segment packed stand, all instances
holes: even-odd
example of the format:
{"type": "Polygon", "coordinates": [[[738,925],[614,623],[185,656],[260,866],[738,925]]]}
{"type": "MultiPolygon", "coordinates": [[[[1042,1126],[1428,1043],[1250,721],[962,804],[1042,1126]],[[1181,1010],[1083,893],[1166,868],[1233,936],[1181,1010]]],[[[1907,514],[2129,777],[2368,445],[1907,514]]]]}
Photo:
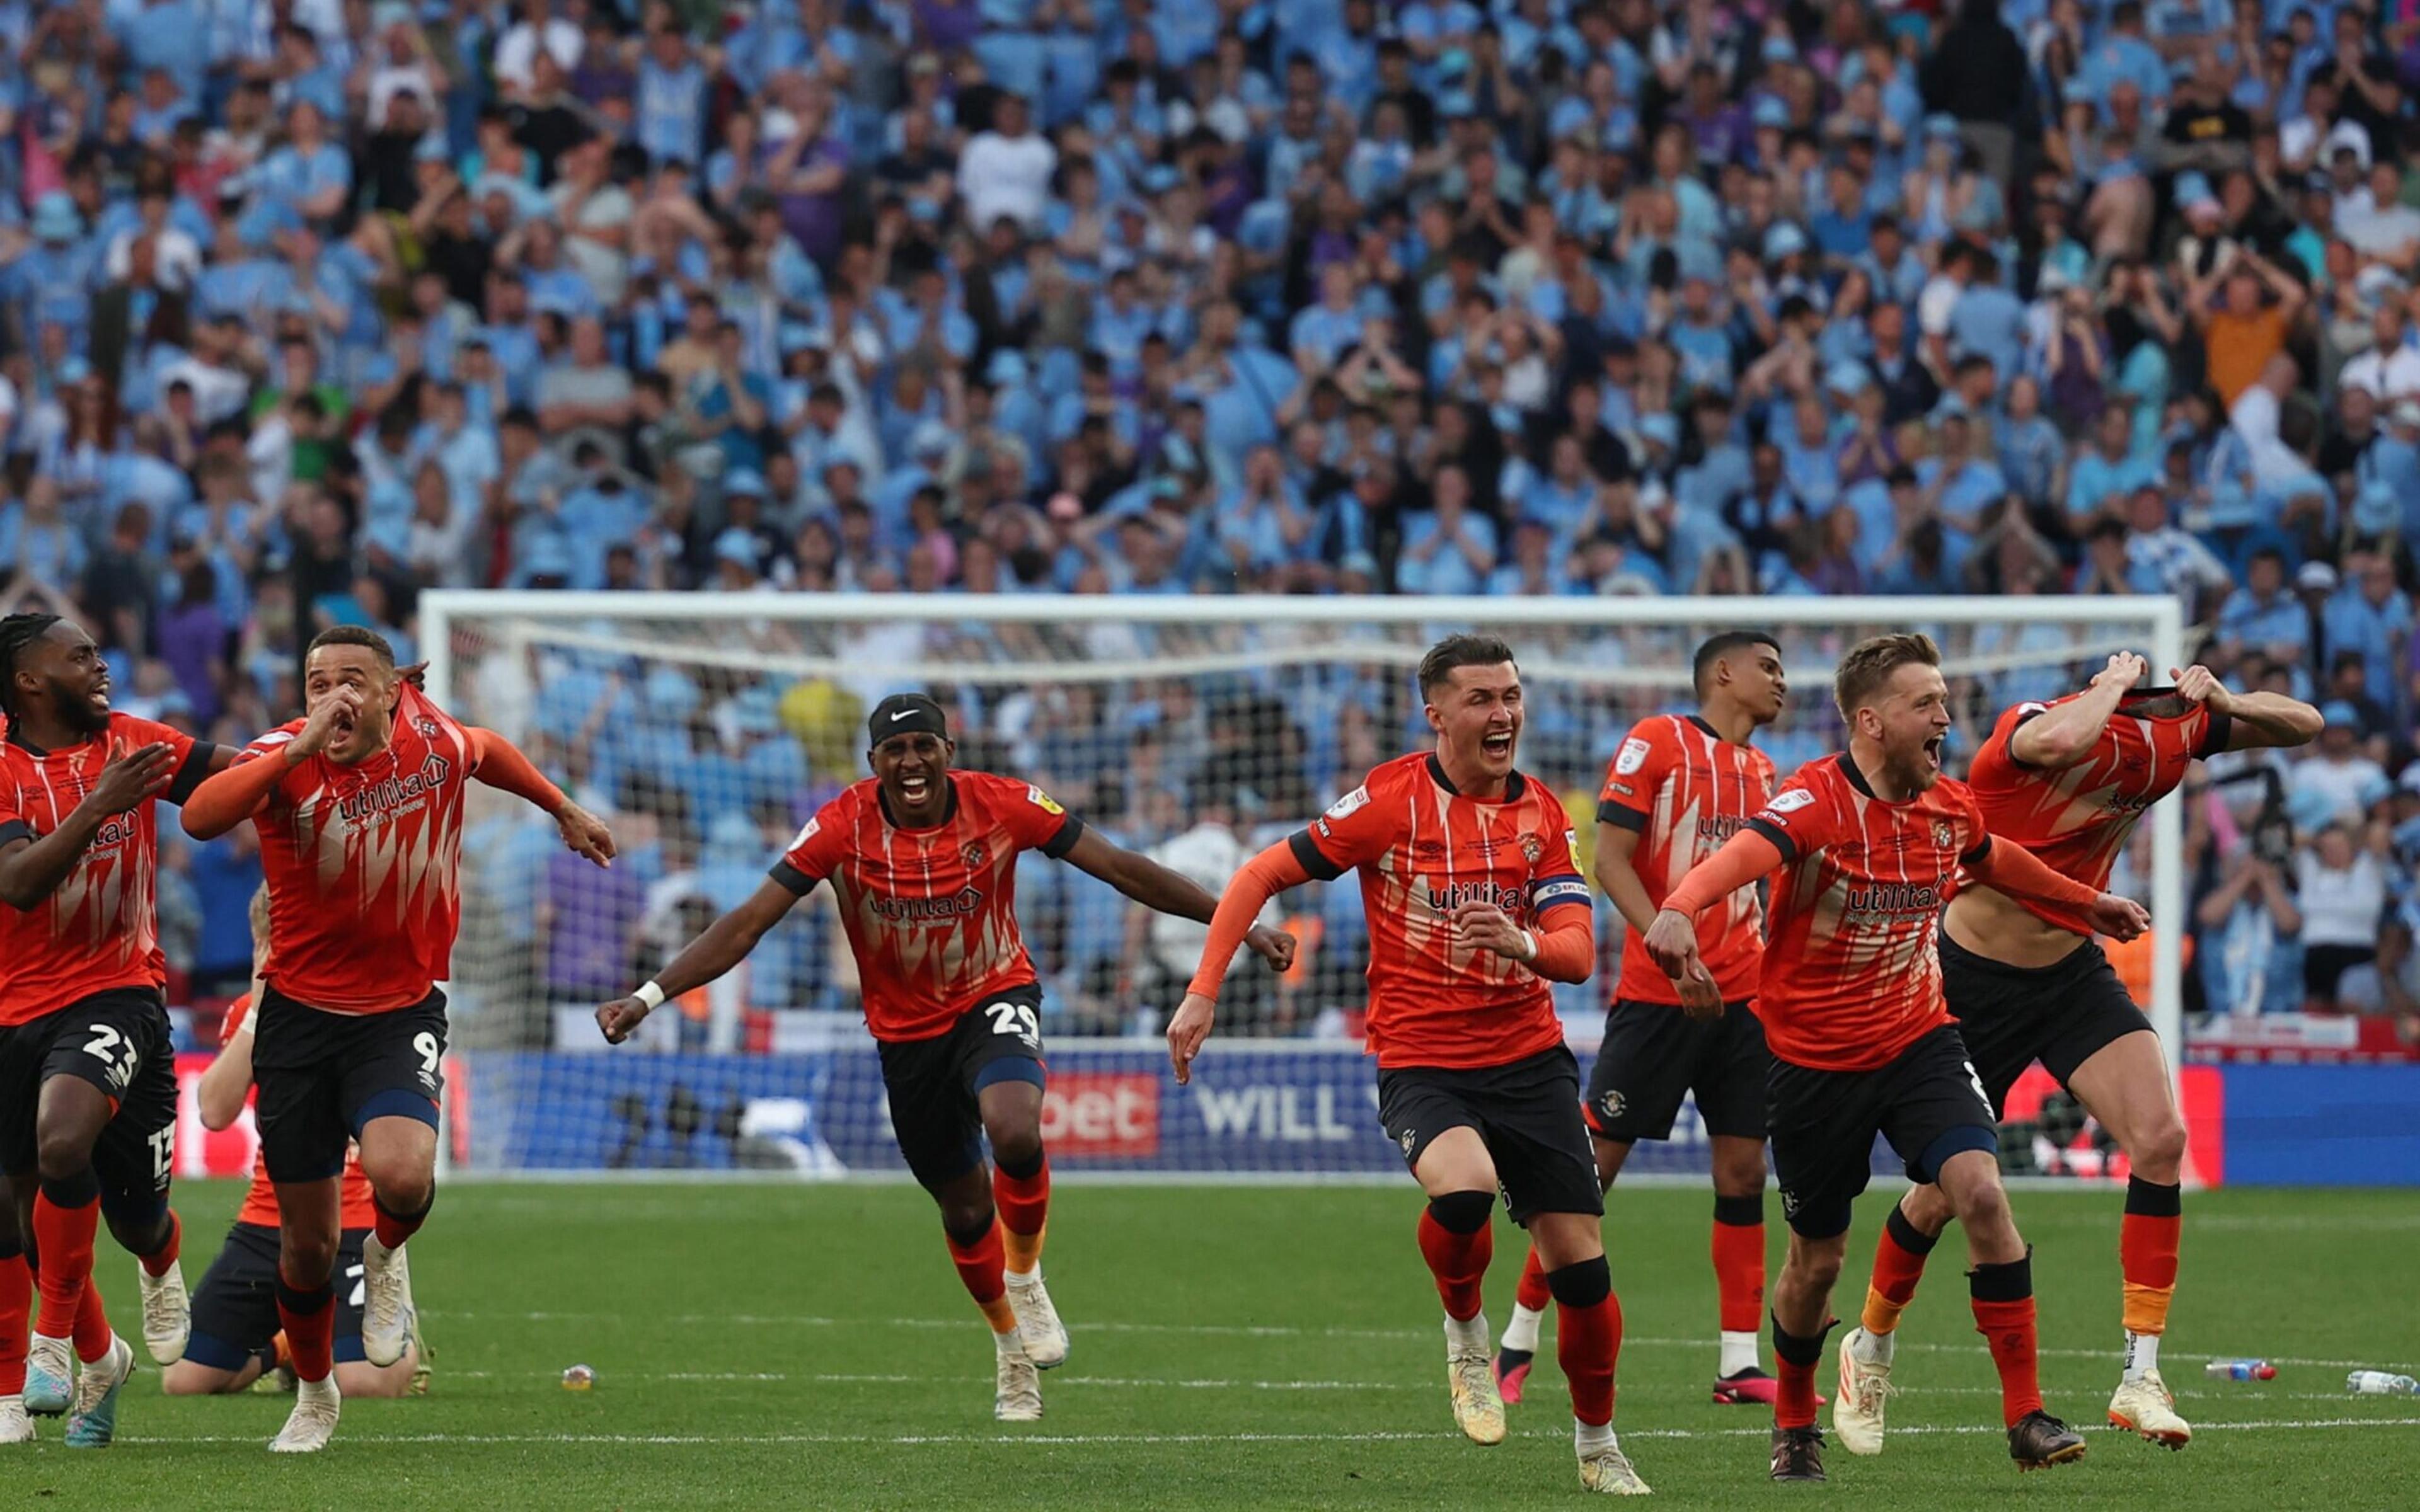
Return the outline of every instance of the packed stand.
{"type": "MultiPolygon", "coordinates": [[[[295,646],[324,623],[371,624],[415,656],[415,595],[427,587],[1117,594],[2176,594],[2226,678],[2321,699],[2331,729],[2308,761],[2235,763],[2191,810],[2196,1004],[2239,1011],[2319,1001],[2420,1015],[2420,769],[2412,765],[2413,538],[2420,533],[2420,181],[2410,172],[2420,23],[2410,8],[2243,0],[1716,6],[1710,0],[914,0],[615,1],[0,0],[0,423],[8,449],[0,598],[78,610],[110,649],[124,706],[242,738],[293,709],[295,646]]],[[[659,674],[618,690],[659,724],[599,797],[664,815],[661,855],[600,912],[547,908],[497,924],[562,993],[591,992],[761,856],[797,801],[854,771],[816,692],[659,674]]],[[[179,964],[205,988],[242,980],[251,860],[242,836],[177,856],[162,901],[179,964]]],[[[972,750],[1103,768],[1203,711],[1125,688],[1051,714],[1077,752],[1022,749],[1006,701],[974,701],[972,750]]],[[[1218,776],[1106,796],[1062,776],[1141,841],[1295,817],[1315,795],[1254,792],[1218,776]]],[[[1058,975],[1095,1006],[1127,1000],[1149,942],[1047,900],[1058,975]]],[[[560,748],[613,699],[559,667],[542,677],[560,748]]],[[[802,946],[797,969],[759,970],[759,1000],[832,994],[802,946]]],[[[1394,745],[1401,709],[1365,709],[1371,759],[1394,745]]],[[[548,863],[494,839],[535,888],[548,863]]]]}

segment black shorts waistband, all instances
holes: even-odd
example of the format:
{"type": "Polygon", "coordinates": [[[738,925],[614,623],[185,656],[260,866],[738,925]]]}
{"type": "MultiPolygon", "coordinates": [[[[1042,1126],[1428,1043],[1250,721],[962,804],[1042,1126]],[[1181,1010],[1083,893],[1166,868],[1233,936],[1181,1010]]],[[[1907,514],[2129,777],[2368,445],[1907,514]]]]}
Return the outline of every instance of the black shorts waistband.
{"type": "Polygon", "coordinates": [[[1954,958],[1962,968],[2020,980],[2047,980],[2071,972],[2080,965],[2091,966],[2103,958],[2097,942],[2091,939],[2080,939],[2074,949],[2055,962],[2038,966],[2024,966],[2004,962],[1963,947],[1955,940],[1945,927],[1937,932],[1937,947],[1945,965],[1954,958]]]}

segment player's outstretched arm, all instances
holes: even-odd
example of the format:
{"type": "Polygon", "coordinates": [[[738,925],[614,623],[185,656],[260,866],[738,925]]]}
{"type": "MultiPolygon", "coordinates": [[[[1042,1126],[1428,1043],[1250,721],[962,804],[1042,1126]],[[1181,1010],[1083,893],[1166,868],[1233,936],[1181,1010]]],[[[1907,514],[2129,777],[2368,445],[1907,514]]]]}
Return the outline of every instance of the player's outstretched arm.
{"type": "Polygon", "coordinates": [[[683,949],[656,979],[644,984],[634,994],[598,1007],[595,1016],[608,1043],[622,1043],[657,1006],[718,980],[747,957],[768,930],[778,923],[802,896],[778,881],[767,880],[738,907],[718,918],[704,933],[683,949]]]}
{"type": "Polygon", "coordinates": [[[1713,978],[1699,953],[1695,921],[1699,913],[1783,865],[1786,858],[1780,845],[1752,827],[1739,831],[1710,856],[1691,869],[1667,897],[1641,941],[1644,948],[1660,970],[1693,989],[1683,998],[1694,1012],[1706,1000],[1703,989],[1713,986],[1713,978]]]}
{"type": "MultiPolygon", "coordinates": [[[[1148,909],[1205,923],[1212,922],[1221,901],[1193,881],[1140,854],[1116,845],[1094,829],[1084,829],[1063,859],[1115,887],[1127,898],[1148,909]]],[[[1242,942],[1280,973],[1291,968],[1295,947],[1293,938],[1281,931],[1255,925],[1242,942]]]]}
{"type": "Polygon", "coordinates": [[[1622,825],[1600,822],[1596,826],[1593,872],[1595,883],[1606,894],[1629,928],[1642,933],[1652,926],[1657,910],[1635,867],[1635,855],[1640,833],[1622,825]]]}
{"type": "Polygon", "coordinates": [[[23,911],[37,908],[58,888],[108,819],[167,789],[178,764],[171,746],[156,742],[119,756],[106,765],[92,788],[53,833],[39,836],[12,813],[0,810],[0,901],[23,911]]]}
{"type": "Polygon", "coordinates": [[[2001,838],[1988,837],[1981,850],[1962,860],[1969,873],[1978,881],[2010,895],[2086,910],[2099,931],[2121,941],[2134,939],[2149,928],[2149,914],[2135,902],[2100,891],[2063,876],[2024,848],[2001,838]]]}
{"type": "Polygon", "coordinates": [[[601,867],[609,867],[616,852],[611,829],[570,799],[512,744],[489,729],[469,729],[475,762],[474,776],[483,783],[528,801],[556,821],[568,849],[601,867]]]}
{"type": "Polygon", "coordinates": [[[1173,1072],[1180,1085],[1189,1082],[1189,1067],[1212,1027],[1217,998],[1227,968],[1270,898],[1311,880],[1311,874],[1289,841],[1272,845],[1252,858],[1229,881],[1209,920],[1210,929],[1200,962],[1186,996],[1167,1031],[1173,1072]]]}
{"type": "Polygon", "coordinates": [[[2009,752],[2022,765],[2040,770],[2056,770],[2072,766],[2089,756],[2124,696],[2148,673],[2145,659],[2129,652],[2113,655],[2084,695],[2050,708],[2018,726],[2009,737],[2009,752]]]}
{"type": "Polygon", "coordinates": [[[357,717],[364,703],[360,690],[347,687],[329,695],[291,737],[280,737],[275,748],[220,769],[200,783],[181,807],[180,819],[190,837],[201,841],[216,839],[259,812],[287,771],[322,750],[340,722],[357,717]]]}
{"type": "Polygon", "coordinates": [[[2233,694],[2207,668],[2197,665],[2171,674],[2181,697],[2207,704],[2213,714],[2225,716],[2229,721],[2226,748],[2286,748],[2304,746],[2316,739],[2325,723],[2318,708],[2282,694],[2260,692],[2233,694]]]}

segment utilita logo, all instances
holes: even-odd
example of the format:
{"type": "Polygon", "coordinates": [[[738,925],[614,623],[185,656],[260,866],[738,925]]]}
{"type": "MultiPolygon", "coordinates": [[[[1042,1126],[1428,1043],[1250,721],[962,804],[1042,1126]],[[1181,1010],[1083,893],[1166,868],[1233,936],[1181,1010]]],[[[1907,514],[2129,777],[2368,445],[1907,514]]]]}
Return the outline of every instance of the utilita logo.
{"type": "Polygon", "coordinates": [[[1157,1073],[1099,1073],[1065,1072],[1052,1075],[1045,1094],[1042,1120],[1044,1141],[1054,1155],[1146,1160],[1157,1156],[1160,1139],[1159,1089],[1157,1073]]]}

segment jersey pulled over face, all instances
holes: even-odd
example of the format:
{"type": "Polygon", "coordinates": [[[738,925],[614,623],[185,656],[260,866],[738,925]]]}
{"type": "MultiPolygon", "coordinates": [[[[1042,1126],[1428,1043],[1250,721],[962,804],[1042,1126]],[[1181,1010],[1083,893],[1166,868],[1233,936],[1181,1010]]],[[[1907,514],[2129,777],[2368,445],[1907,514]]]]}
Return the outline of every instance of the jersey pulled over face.
{"type": "MultiPolygon", "coordinates": [[[[107,817],[56,889],[28,911],[0,905],[0,1026],[24,1024],[101,992],[128,988],[163,988],[166,979],[156,917],[156,799],[146,799],[121,813],[107,817]]],[[[75,746],[55,751],[37,749],[12,732],[0,747],[0,845],[55,833],[117,756],[159,742],[170,747],[175,764],[172,782],[162,796],[180,803],[208,774],[215,748],[164,725],[113,712],[106,731],[75,746]]]]}
{"type": "Polygon", "coordinates": [[[1880,800],[1847,753],[1807,764],[1747,824],[1781,849],[1784,860],[1772,887],[1769,927],[1756,1007],[1773,1054],[1786,1062],[1824,1071],[1867,1070],[1885,1064],[1923,1035],[1947,1022],[1935,937],[1943,901],[1959,866],[1981,860],[1992,843],[1979,810],[1963,784],[1945,777],[1916,797],[1895,803],[1880,800]]]}
{"type": "Polygon", "coordinates": [[[1384,764],[1291,841],[1295,855],[1314,878],[1330,879],[1358,870],[1370,937],[1368,1044],[1384,1068],[1410,1066],[1465,1069],[1509,1064],[1559,1044],[1563,1040],[1548,983],[1519,962],[1454,940],[1449,922],[1453,910],[1471,902],[1489,903],[1527,928],[1555,907],[1590,907],[1589,887],[1577,872],[1568,817],[1555,794],[1515,771],[1499,801],[1478,800],[1457,792],[1435,754],[1412,754],[1384,764]]]}
{"type": "Polygon", "coordinates": [[[1031,849],[1062,858],[1079,840],[1084,825],[1036,786],[986,773],[953,771],[944,816],[938,825],[910,830],[893,823],[876,779],[857,782],[817,810],[771,871],[772,878],[800,896],[829,879],[860,971],[865,1018],[875,1039],[894,1041],[923,1040],[944,1033],[985,995],[1036,980],[1015,915],[1015,867],[1017,854],[1031,849]]]}
{"type": "MultiPolygon", "coordinates": [[[[374,1227],[376,1211],[372,1189],[361,1166],[358,1145],[349,1139],[341,1174],[340,1228],[349,1229],[374,1227]]],[[[265,1156],[256,1149],[251,1181],[236,1219],[238,1223],[276,1228],[282,1221],[274,1187],[266,1171],[265,1156]]],[[[229,1011],[222,1026],[222,1042],[232,1041],[253,1009],[249,998],[238,1002],[229,1011]]]]}
{"type": "MultiPolygon", "coordinates": [[[[317,753],[287,769],[256,819],[271,905],[270,984],[300,1004],[340,1014],[390,1011],[426,1001],[435,982],[447,977],[459,918],[458,867],[464,792],[477,765],[471,733],[415,688],[402,687],[387,748],[351,766],[317,753]]],[[[284,748],[304,727],[299,719],[258,738],[237,758],[284,762],[284,748]]]]}
{"type": "MultiPolygon", "coordinates": [[[[1597,808],[1597,819],[1638,835],[1631,862],[1651,903],[1659,906],[1693,866],[1712,855],[1773,796],[1776,770],[1770,757],[1751,746],[1726,741],[1699,716],[1654,716],[1634,726],[1609,764],[1597,808]]],[[[1710,909],[1697,919],[1702,957],[1726,1002],[1738,1002],[1755,994],[1763,949],[1757,887],[1749,885],[1710,909]]],[[[1639,931],[1627,932],[1615,997],[1626,1001],[1678,1004],[1679,990],[1645,951],[1639,931]]]]}
{"type": "MultiPolygon", "coordinates": [[[[2082,694],[2052,702],[2021,703],[2004,712],[1975,759],[1967,781],[1992,832],[2020,844],[2065,877],[2103,891],[2142,815],[2183,782],[2193,762],[2225,750],[2231,722],[2199,703],[2185,703],[2169,690],[2146,687],[2126,696],[2083,760],[2061,769],[2029,767],[2014,754],[2012,741],[2023,725],[2082,694]]],[[[2020,897],[2010,900],[2047,923],[2089,938],[2096,931],[2079,909],[2020,897]]]]}

